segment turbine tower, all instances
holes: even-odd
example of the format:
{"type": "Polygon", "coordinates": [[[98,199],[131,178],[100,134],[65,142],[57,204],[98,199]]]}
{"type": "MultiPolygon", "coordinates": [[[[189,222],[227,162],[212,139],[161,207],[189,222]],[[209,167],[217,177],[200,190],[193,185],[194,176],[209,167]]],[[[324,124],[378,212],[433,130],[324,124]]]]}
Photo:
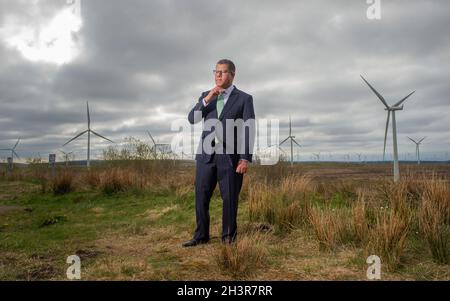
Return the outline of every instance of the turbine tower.
{"type": "Polygon", "coordinates": [[[414,91],[396,103],[392,106],[389,106],[383,96],[370,85],[362,75],[360,76],[364,81],[386,107],[385,110],[388,111],[386,124],[384,141],[383,160],[384,162],[385,156],[387,135],[390,120],[390,116],[392,112],[392,124],[393,142],[394,168],[394,181],[396,182],[400,179],[399,164],[398,159],[397,136],[395,113],[397,111],[403,110],[403,102],[413,94],[416,92],[414,91]]]}
{"type": "Polygon", "coordinates": [[[20,138],[19,138],[13,148],[0,149],[0,151],[11,151],[11,158],[13,159],[15,155],[17,159],[20,159],[18,155],[15,150],[18,145],[20,141],[20,138]]]}
{"type": "Polygon", "coordinates": [[[90,168],[90,157],[91,133],[97,136],[110,142],[114,143],[113,141],[97,133],[93,130],[91,128],[91,121],[90,116],[89,105],[87,101],[87,116],[88,126],[87,130],[86,130],[79,134],[74,137],[64,144],[63,147],[75,140],[86,133],[88,134],[87,156],[87,168],[90,168]]]}
{"type": "Polygon", "coordinates": [[[416,141],[413,139],[409,137],[408,137],[412,142],[416,144],[416,150],[417,164],[420,165],[420,146],[421,142],[427,137],[425,137],[418,141],[416,141]]]}
{"type": "Polygon", "coordinates": [[[289,136],[278,145],[280,146],[287,141],[290,140],[291,158],[291,166],[293,166],[293,143],[295,143],[298,147],[302,147],[301,146],[295,139],[295,136],[292,135],[292,130],[291,115],[289,118],[289,136]]]}

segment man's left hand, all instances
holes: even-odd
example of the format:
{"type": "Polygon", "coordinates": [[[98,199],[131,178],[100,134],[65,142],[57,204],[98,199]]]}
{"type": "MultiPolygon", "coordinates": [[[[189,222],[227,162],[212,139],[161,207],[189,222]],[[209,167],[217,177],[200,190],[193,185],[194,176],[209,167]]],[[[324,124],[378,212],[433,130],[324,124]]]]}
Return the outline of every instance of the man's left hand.
{"type": "Polygon", "coordinates": [[[247,173],[248,169],[248,162],[244,160],[240,160],[237,167],[236,172],[240,174],[244,174],[247,173]]]}

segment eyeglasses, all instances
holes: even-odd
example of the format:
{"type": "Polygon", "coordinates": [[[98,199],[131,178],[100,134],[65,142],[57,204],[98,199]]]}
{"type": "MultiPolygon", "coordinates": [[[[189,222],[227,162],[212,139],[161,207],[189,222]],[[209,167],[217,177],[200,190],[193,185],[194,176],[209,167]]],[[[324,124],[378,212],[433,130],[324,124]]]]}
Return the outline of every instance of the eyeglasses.
{"type": "Polygon", "coordinates": [[[219,75],[231,73],[231,72],[227,70],[223,71],[219,70],[213,70],[213,74],[215,75],[219,75]]]}

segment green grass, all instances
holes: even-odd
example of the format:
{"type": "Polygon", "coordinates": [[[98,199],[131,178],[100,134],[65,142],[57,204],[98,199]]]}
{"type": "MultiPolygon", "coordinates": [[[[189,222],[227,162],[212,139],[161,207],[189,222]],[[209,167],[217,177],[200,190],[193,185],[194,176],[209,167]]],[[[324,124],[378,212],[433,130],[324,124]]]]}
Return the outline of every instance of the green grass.
{"type": "MultiPolygon", "coordinates": [[[[92,243],[106,235],[122,236],[133,235],[145,235],[148,229],[161,228],[173,226],[177,232],[186,231],[193,231],[192,225],[195,224],[195,206],[193,198],[189,201],[177,199],[174,195],[166,195],[147,193],[121,193],[107,196],[99,192],[75,192],[61,196],[55,196],[50,193],[43,194],[34,192],[35,184],[28,187],[31,192],[16,196],[5,196],[0,201],[0,205],[18,206],[19,209],[0,215],[0,255],[13,254],[22,258],[29,258],[42,256],[54,258],[61,263],[56,265],[61,269],[65,266],[64,258],[84,248],[91,248],[92,243]]],[[[15,273],[7,260],[2,260],[4,269],[0,269],[0,279],[20,278],[23,271],[17,269],[15,273]]],[[[211,202],[210,211],[211,219],[219,221],[221,217],[221,201],[215,196],[211,202]]],[[[163,265],[168,260],[174,259],[173,255],[169,255],[152,258],[152,265],[163,265]]],[[[17,187],[10,182],[0,182],[0,187],[17,187]]],[[[123,270],[125,275],[131,275],[133,268],[123,270]]]]}
{"type": "Polygon", "coordinates": [[[74,193],[64,196],[55,197],[50,194],[29,196],[10,202],[2,202],[6,204],[12,204],[29,208],[33,208],[31,212],[20,211],[9,214],[2,218],[2,224],[7,226],[3,228],[0,243],[1,249],[7,251],[22,251],[28,254],[53,250],[57,245],[72,241],[80,242],[93,240],[106,231],[125,231],[128,225],[137,225],[144,226],[153,224],[157,226],[163,226],[175,223],[183,223],[192,217],[192,213],[187,210],[177,210],[171,211],[155,221],[148,220],[141,214],[147,210],[152,209],[158,210],[173,204],[173,198],[160,196],[138,196],[126,194],[121,194],[109,197],[94,193],[74,193]],[[44,221],[63,216],[63,220],[52,225],[43,226],[44,221]]]}

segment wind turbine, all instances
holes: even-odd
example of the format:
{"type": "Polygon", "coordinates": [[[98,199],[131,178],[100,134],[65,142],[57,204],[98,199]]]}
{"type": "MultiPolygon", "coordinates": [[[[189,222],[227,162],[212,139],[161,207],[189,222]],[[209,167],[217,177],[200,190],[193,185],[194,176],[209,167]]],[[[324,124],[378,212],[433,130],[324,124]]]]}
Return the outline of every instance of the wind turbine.
{"type": "Polygon", "coordinates": [[[413,139],[409,137],[408,137],[412,142],[416,144],[416,151],[417,161],[418,163],[416,164],[420,165],[420,146],[421,142],[427,137],[425,137],[418,141],[416,141],[413,139]]]}
{"type": "Polygon", "coordinates": [[[356,153],[357,158],[358,156],[358,161],[361,163],[362,154],[360,153],[356,153]]]}
{"type": "Polygon", "coordinates": [[[386,145],[387,135],[391,112],[392,114],[392,125],[393,141],[394,163],[394,180],[395,182],[400,179],[399,164],[398,159],[397,136],[395,113],[397,111],[403,110],[403,102],[413,94],[416,92],[414,91],[396,103],[392,106],[389,106],[383,96],[378,92],[367,82],[365,78],[361,74],[361,77],[364,81],[376,95],[385,106],[385,110],[388,112],[387,117],[385,132],[384,144],[383,157],[383,162],[385,157],[386,145]]]}
{"type": "Polygon", "coordinates": [[[77,135],[64,144],[63,147],[75,140],[86,133],[88,134],[88,138],[87,155],[87,167],[90,168],[90,147],[91,133],[97,136],[110,142],[114,143],[113,141],[97,133],[91,129],[91,121],[90,116],[89,105],[87,101],[87,113],[88,129],[83,132],[77,135]]]}
{"type": "Polygon", "coordinates": [[[181,157],[182,162],[186,156],[187,160],[191,160],[192,158],[192,154],[188,154],[185,152],[184,151],[184,146],[182,147],[177,147],[175,150],[174,155],[179,158],[181,157]]]}
{"type": "Polygon", "coordinates": [[[0,151],[11,151],[11,158],[14,158],[15,155],[17,159],[20,159],[18,155],[15,150],[16,150],[16,148],[20,141],[20,138],[19,138],[13,148],[0,149],[0,151]]]}
{"type": "Polygon", "coordinates": [[[279,143],[279,145],[275,144],[272,144],[262,150],[263,151],[264,151],[273,147],[274,146],[276,146],[277,147],[279,151],[281,151],[280,157],[283,162],[285,157],[286,158],[287,158],[286,153],[281,147],[279,143]]]}
{"type": "Polygon", "coordinates": [[[147,130],[147,133],[151,140],[152,140],[154,147],[153,145],[152,149],[156,156],[157,151],[160,151],[162,154],[163,155],[172,153],[170,144],[164,143],[156,143],[156,142],[150,132],[150,131],[147,130]]]}
{"type": "Polygon", "coordinates": [[[68,166],[68,164],[70,160],[70,159],[74,157],[73,152],[70,152],[68,153],[61,150],[58,150],[63,154],[66,166],[68,166]]]}
{"type": "Polygon", "coordinates": [[[289,116],[289,136],[278,145],[280,146],[287,141],[290,140],[291,158],[291,166],[293,166],[293,143],[300,147],[302,146],[295,140],[295,136],[292,135],[292,129],[291,116],[289,116]]]}
{"type": "Polygon", "coordinates": [[[350,158],[351,160],[350,154],[345,154],[347,155],[344,155],[345,160],[346,158],[346,163],[350,163],[350,158]]]}
{"type": "Polygon", "coordinates": [[[320,152],[318,153],[313,153],[313,155],[319,163],[320,161],[320,157],[321,153],[320,152]]]}

